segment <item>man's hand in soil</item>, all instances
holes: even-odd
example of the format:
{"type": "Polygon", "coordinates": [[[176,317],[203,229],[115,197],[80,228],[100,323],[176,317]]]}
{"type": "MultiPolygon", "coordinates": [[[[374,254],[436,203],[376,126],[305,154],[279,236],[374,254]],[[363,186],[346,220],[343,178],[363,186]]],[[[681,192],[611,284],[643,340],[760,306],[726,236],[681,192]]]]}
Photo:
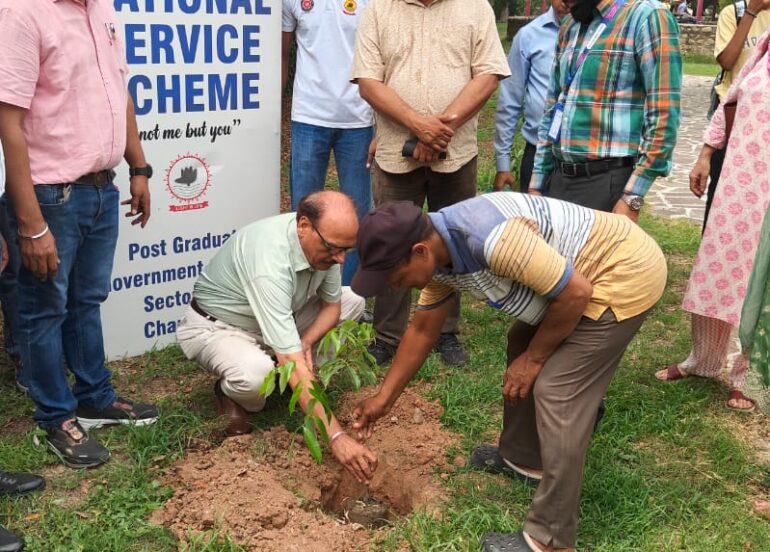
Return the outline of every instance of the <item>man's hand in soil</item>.
{"type": "Polygon", "coordinates": [[[332,452],[340,463],[356,478],[359,483],[368,485],[370,483],[378,464],[378,457],[364,445],[358,442],[347,434],[343,434],[332,443],[332,452]]]}
{"type": "Polygon", "coordinates": [[[375,395],[358,403],[353,412],[353,417],[357,420],[353,423],[352,428],[358,431],[359,438],[370,438],[373,432],[374,423],[383,416],[390,410],[386,403],[379,398],[379,395],[375,395]]]}

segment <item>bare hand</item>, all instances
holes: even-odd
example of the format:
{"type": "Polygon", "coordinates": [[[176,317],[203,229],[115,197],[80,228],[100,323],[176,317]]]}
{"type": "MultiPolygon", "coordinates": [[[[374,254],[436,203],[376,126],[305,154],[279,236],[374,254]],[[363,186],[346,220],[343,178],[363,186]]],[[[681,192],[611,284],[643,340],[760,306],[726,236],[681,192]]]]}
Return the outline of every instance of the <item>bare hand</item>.
{"type": "Polygon", "coordinates": [[[503,379],[503,388],[502,393],[505,401],[511,403],[527,397],[531,391],[537,377],[542,368],[543,364],[532,359],[530,359],[528,353],[524,352],[511,363],[505,373],[503,379]]]}
{"type": "Polygon", "coordinates": [[[613,208],[612,212],[615,214],[619,214],[624,215],[634,222],[638,222],[639,215],[639,211],[635,211],[630,208],[623,199],[619,199],[613,208]]]}
{"type": "Polygon", "coordinates": [[[337,459],[356,479],[359,483],[368,485],[370,483],[378,464],[378,457],[364,445],[358,442],[346,433],[335,440],[332,446],[332,452],[337,459]]]}
{"type": "Polygon", "coordinates": [[[147,177],[138,175],[130,178],[130,188],[131,198],[123,201],[120,205],[130,205],[130,211],[124,216],[129,217],[137,217],[130,223],[133,225],[140,224],[143,229],[150,218],[151,211],[150,208],[151,204],[149,186],[149,182],[147,177]]]}
{"type": "Polygon", "coordinates": [[[427,146],[437,152],[445,151],[450,141],[454,134],[454,130],[448,125],[443,122],[436,116],[429,116],[425,115],[418,118],[414,129],[413,129],[419,141],[423,142],[427,146]]]}
{"type": "Polygon", "coordinates": [[[699,198],[703,196],[707,188],[710,172],[710,155],[705,155],[702,153],[698,158],[689,176],[689,186],[692,193],[699,198]]]}
{"type": "Polygon", "coordinates": [[[370,169],[376,153],[377,145],[377,139],[376,137],[371,140],[368,150],[366,165],[366,169],[370,169]]]}
{"type": "Polygon", "coordinates": [[[418,141],[415,147],[413,154],[413,158],[418,161],[422,163],[432,163],[439,160],[439,155],[422,142],[418,141]]]}
{"type": "Polygon", "coordinates": [[[509,171],[501,171],[496,173],[496,176],[493,185],[493,191],[503,191],[507,185],[512,191],[515,184],[515,180],[513,174],[509,171]]]}
{"type": "Polygon", "coordinates": [[[38,279],[42,281],[55,278],[58,272],[60,262],[54,236],[50,230],[46,234],[39,238],[35,239],[19,239],[21,257],[23,266],[33,274],[38,279]]]}
{"type": "Polygon", "coordinates": [[[538,190],[530,188],[528,191],[528,194],[535,196],[541,196],[541,198],[543,194],[538,190]]]}
{"type": "Polygon", "coordinates": [[[358,403],[353,412],[353,416],[356,421],[352,425],[353,429],[358,430],[358,434],[359,438],[370,438],[372,434],[374,423],[380,418],[388,413],[390,409],[380,398],[378,394],[373,396],[358,403]]]}

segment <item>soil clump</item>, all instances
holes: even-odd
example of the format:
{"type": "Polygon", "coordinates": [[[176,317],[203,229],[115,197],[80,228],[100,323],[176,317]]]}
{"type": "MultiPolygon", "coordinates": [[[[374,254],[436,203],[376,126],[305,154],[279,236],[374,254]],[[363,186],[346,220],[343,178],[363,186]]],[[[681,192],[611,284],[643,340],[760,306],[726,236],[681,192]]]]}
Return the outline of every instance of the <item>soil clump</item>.
{"type": "MultiPolygon", "coordinates": [[[[300,435],[290,433],[281,425],[263,432],[227,439],[220,446],[196,450],[166,469],[162,482],[175,488],[175,495],[151,516],[152,521],[168,526],[181,541],[209,530],[227,536],[248,550],[260,551],[347,552],[375,550],[380,531],[368,530],[364,526],[377,527],[420,508],[438,516],[446,493],[440,479],[455,467],[447,461],[447,451],[458,442],[458,437],[442,428],[439,421],[442,407],[425,399],[413,389],[407,389],[390,413],[376,424],[369,446],[379,456],[379,466],[370,487],[362,486],[340,466],[327,450],[321,465],[313,461],[300,435]]],[[[367,389],[345,395],[336,410],[346,428],[352,423],[351,411],[359,400],[372,394],[374,390],[367,389]]]]}

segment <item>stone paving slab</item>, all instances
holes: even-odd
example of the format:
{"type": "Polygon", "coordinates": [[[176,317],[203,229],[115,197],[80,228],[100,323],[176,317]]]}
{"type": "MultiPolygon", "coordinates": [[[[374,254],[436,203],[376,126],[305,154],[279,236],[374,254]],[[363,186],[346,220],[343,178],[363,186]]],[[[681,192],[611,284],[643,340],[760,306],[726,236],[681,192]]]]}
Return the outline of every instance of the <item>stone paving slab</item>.
{"type": "Polygon", "coordinates": [[[689,175],[700,151],[704,132],[708,123],[706,116],[710,100],[710,89],[714,78],[684,75],[681,107],[683,115],[673,156],[673,168],[669,177],[657,179],[647,195],[647,203],[653,213],[672,219],[687,219],[700,223],[703,217],[706,202],[693,196],[689,189],[689,175]]]}

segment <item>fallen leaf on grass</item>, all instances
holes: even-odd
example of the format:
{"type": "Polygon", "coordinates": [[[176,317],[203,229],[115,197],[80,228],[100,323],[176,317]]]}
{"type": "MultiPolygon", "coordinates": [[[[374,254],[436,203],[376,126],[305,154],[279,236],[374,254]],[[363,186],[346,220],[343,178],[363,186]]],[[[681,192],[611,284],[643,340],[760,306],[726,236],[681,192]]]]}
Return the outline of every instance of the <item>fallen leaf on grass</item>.
{"type": "Polygon", "coordinates": [[[770,501],[764,500],[755,500],[752,504],[753,509],[755,513],[769,520],[770,520],[770,501]]]}
{"type": "Polygon", "coordinates": [[[39,520],[41,518],[41,514],[39,513],[33,513],[23,517],[24,521],[28,521],[30,522],[39,520]]]}

